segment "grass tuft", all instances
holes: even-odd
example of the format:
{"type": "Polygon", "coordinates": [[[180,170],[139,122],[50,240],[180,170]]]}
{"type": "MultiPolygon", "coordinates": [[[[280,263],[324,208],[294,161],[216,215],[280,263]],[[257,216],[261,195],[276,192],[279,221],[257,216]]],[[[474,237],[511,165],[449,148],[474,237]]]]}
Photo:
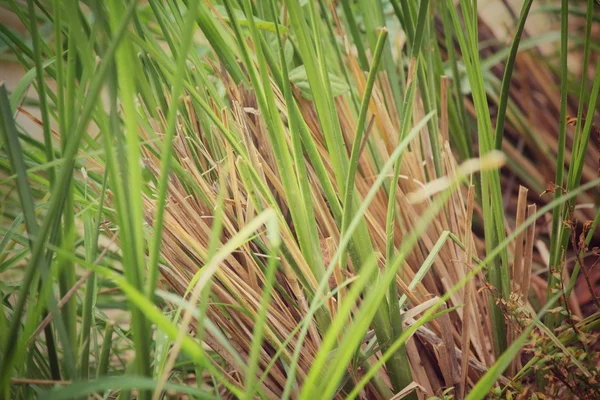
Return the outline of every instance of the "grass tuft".
{"type": "Polygon", "coordinates": [[[480,2],[271,0],[78,2],[77,0],[5,2],[19,29],[0,24],[0,55],[21,65],[22,80],[0,84],[0,296],[0,398],[110,398],[377,399],[558,397],[599,398],[597,281],[592,268],[598,263],[598,145],[599,49],[594,40],[600,19],[594,1],[539,6],[525,0],[519,12],[505,5],[509,22],[492,21],[480,2]],[[533,24],[530,13],[556,23],[545,32],[533,24]]]}

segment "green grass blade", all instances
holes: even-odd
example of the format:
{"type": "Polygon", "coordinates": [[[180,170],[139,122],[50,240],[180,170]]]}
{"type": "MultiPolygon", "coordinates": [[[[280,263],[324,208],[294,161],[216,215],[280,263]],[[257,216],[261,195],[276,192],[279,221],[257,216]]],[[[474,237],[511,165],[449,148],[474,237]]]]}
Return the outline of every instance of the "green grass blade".
{"type": "MultiPolygon", "coordinates": [[[[354,196],[356,174],[358,169],[358,163],[365,130],[365,125],[367,114],[371,100],[371,96],[380,63],[382,59],[384,46],[388,34],[387,29],[383,28],[380,33],[373,57],[373,61],[368,76],[364,94],[361,103],[357,126],[351,152],[349,167],[346,177],[345,191],[343,198],[344,210],[342,224],[341,235],[344,235],[353,214],[353,204],[352,199],[354,196]]],[[[343,254],[340,261],[345,264],[345,258],[343,254]]]]}
{"type": "Polygon", "coordinates": [[[191,0],[189,6],[182,35],[183,38],[177,63],[171,96],[172,103],[169,109],[162,154],[157,197],[156,214],[153,225],[153,240],[150,246],[149,273],[146,292],[148,296],[153,296],[154,291],[158,277],[158,266],[162,234],[164,210],[166,203],[166,193],[170,168],[171,167],[173,148],[173,141],[176,125],[176,120],[179,103],[179,98],[183,91],[184,74],[186,64],[187,54],[192,42],[194,23],[194,17],[197,11],[200,3],[196,0],[191,0]]]}
{"type": "MultiPolygon", "coordinates": [[[[560,78],[561,82],[560,91],[561,102],[560,106],[558,152],[556,163],[556,170],[555,185],[559,188],[563,187],[564,181],[565,159],[567,128],[567,110],[568,70],[567,62],[568,56],[568,16],[569,0],[561,0],[561,35],[560,52],[561,56],[560,71],[560,78]]],[[[562,218],[564,214],[562,207],[553,210],[551,231],[550,254],[548,278],[547,296],[551,294],[552,289],[556,287],[557,283],[554,272],[554,268],[560,270],[563,253],[562,245],[564,241],[562,218]]],[[[546,314],[545,323],[552,329],[555,323],[555,317],[553,313],[546,314]]],[[[554,194],[555,199],[561,195],[561,190],[557,189],[554,194]]]]}
{"type": "Polygon", "coordinates": [[[498,105],[497,118],[495,134],[495,147],[498,151],[502,149],[502,140],[504,135],[505,115],[509,96],[510,86],[512,76],[521,38],[524,28],[533,0],[524,0],[517,26],[517,29],[510,48],[510,52],[506,64],[500,94],[500,99],[498,105]]]}

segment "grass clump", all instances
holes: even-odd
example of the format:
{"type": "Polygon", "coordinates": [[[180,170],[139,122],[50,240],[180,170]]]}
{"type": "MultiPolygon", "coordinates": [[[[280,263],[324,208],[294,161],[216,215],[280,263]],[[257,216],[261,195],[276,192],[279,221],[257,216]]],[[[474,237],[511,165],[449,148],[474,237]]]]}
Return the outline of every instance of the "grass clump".
{"type": "Polygon", "coordinates": [[[527,0],[515,17],[512,43],[498,38],[471,0],[451,2],[249,0],[146,2],[35,2],[2,4],[21,22],[25,35],[3,25],[0,31],[6,55],[19,61],[26,73],[10,92],[0,84],[3,238],[0,242],[2,311],[0,315],[0,398],[74,398],[92,396],[153,399],[185,396],[196,398],[470,398],[529,396],[597,396],[598,298],[589,266],[597,260],[598,189],[596,128],[600,75],[589,75],[598,57],[592,39],[598,12],[593,0],[575,13],[566,0],[561,3],[559,31],[536,36],[526,29],[532,2],[527,0]],[[541,54],[538,44],[558,39],[558,56],[541,54]],[[575,79],[566,61],[581,60],[582,72],[575,79]],[[572,31],[568,25],[575,17],[583,29],[572,31]],[[583,43],[580,49],[569,55],[569,43],[583,43]],[[38,97],[26,94],[31,85],[38,97]]]}

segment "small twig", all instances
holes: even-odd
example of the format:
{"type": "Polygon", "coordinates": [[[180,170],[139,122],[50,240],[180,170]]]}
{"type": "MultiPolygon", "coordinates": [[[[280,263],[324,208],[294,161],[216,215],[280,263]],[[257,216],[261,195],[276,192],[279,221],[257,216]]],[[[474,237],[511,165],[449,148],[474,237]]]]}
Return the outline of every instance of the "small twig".
{"type": "Polygon", "coordinates": [[[20,378],[11,378],[11,383],[18,385],[56,385],[54,384],[63,385],[67,385],[71,384],[71,381],[65,380],[48,380],[40,379],[20,378]]]}
{"type": "Polygon", "coordinates": [[[365,137],[363,139],[359,152],[359,158],[366,146],[370,136],[373,131],[373,127],[375,115],[372,115],[366,129],[365,137]]]}
{"type": "Polygon", "coordinates": [[[593,286],[590,279],[589,274],[585,267],[583,260],[581,257],[581,253],[587,249],[579,249],[576,240],[574,229],[572,229],[571,241],[576,253],[577,259],[581,267],[581,271],[582,271],[589,291],[592,299],[598,308],[600,309],[600,301],[597,295],[595,294],[593,286]]]}
{"type": "MultiPolygon", "coordinates": [[[[85,273],[65,295],[61,299],[58,304],[59,311],[71,298],[86,281],[92,275],[93,271],[90,270],[85,273]]],[[[52,314],[48,314],[33,333],[28,340],[27,345],[31,344],[32,341],[49,325],[52,320],[52,314]]],[[[94,264],[96,264],[101,261],[108,252],[110,247],[116,240],[118,236],[118,231],[111,239],[109,243],[102,252],[97,258],[94,264]]]]}
{"type": "Polygon", "coordinates": [[[98,292],[98,295],[103,295],[112,293],[121,291],[121,288],[119,287],[114,287],[112,288],[104,289],[98,292]]]}

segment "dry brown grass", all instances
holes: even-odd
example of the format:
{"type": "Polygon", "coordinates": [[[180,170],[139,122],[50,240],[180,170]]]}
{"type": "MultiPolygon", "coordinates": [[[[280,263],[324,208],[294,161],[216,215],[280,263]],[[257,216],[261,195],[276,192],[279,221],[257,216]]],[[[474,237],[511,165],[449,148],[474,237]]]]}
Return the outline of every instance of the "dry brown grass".
{"type": "MultiPolygon", "coordinates": [[[[168,264],[161,269],[164,287],[170,287],[184,297],[192,278],[206,262],[220,179],[226,179],[226,192],[221,243],[225,243],[258,213],[251,196],[264,205],[270,202],[254,187],[248,187],[240,175],[239,165],[243,160],[234,156],[228,143],[216,133],[202,132],[196,121],[199,117],[184,98],[185,109],[174,145],[177,157],[206,197],[203,201],[190,195],[185,183],[174,175],[170,178],[165,219],[163,255],[168,264]],[[227,150],[225,154],[212,154],[206,141],[209,136],[227,150]],[[193,159],[199,159],[207,172],[200,172],[193,159]],[[185,135],[194,135],[195,149],[185,135]]],[[[254,94],[242,87],[232,86],[226,74],[214,69],[226,88],[230,110],[217,110],[223,124],[239,133],[239,141],[247,148],[253,168],[259,171],[281,210],[280,224],[285,252],[270,306],[260,364],[261,375],[280,349],[279,359],[266,374],[263,388],[270,398],[279,398],[286,380],[286,365],[296,347],[295,330],[308,311],[307,293],[316,291],[317,280],[298,246],[288,209],[297,205],[296,199],[286,199],[263,121],[257,110],[254,94]]],[[[489,319],[488,288],[481,273],[464,289],[453,296],[446,306],[458,308],[423,328],[406,345],[414,379],[425,395],[439,394],[447,387],[471,387],[494,362],[489,319]]],[[[409,325],[439,297],[462,279],[482,252],[483,242],[470,230],[475,208],[472,189],[467,197],[463,191],[455,192],[445,208],[433,221],[408,257],[402,272],[397,278],[398,292],[408,297],[410,305],[404,314],[404,324],[409,325]],[[435,258],[430,271],[413,290],[409,285],[444,231],[449,231],[467,245],[467,251],[449,239],[435,258]]],[[[253,322],[257,314],[265,278],[265,253],[254,241],[241,247],[221,264],[214,277],[208,314],[245,362],[252,342],[253,322]]],[[[399,212],[394,243],[398,248],[406,234],[420,223],[420,216],[431,203],[430,199],[414,204],[408,201],[407,194],[417,191],[436,177],[428,132],[425,128],[411,145],[411,150],[404,156],[396,199],[399,212]]],[[[381,78],[376,87],[370,109],[368,135],[375,139],[380,157],[385,161],[397,143],[398,117],[387,112],[382,102],[390,100],[386,80],[381,78]]],[[[341,235],[308,158],[305,158],[315,210],[322,253],[327,264],[341,235]]],[[[374,248],[380,253],[379,266],[384,269],[386,211],[388,203],[386,191],[381,189],[365,216],[374,248]]],[[[311,103],[298,96],[301,110],[333,183],[334,178],[314,108],[311,103]]],[[[321,334],[315,320],[302,350],[297,381],[301,384],[320,345],[321,334]]],[[[223,371],[234,382],[243,384],[243,372],[232,356],[215,337],[208,332],[203,341],[225,360],[223,371]]],[[[347,147],[351,147],[356,120],[345,99],[338,96],[336,105],[347,147]]],[[[360,162],[356,185],[360,197],[364,197],[374,179],[377,169],[363,152],[360,162]]],[[[533,241],[529,234],[524,244],[521,235],[515,245],[525,254],[514,263],[521,276],[530,276],[533,241]]],[[[442,156],[445,176],[454,176],[458,166],[446,140],[442,156]]],[[[330,282],[331,289],[344,285],[356,272],[351,264],[347,271],[336,270],[330,282]]],[[[364,86],[365,78],[352,55],[346,58],[360,92],[364,86]]],[[[145,151],[145,164],[155,175],[160,161],[152,151],[145,151]]],[[[331,317],[336,315],[337,301],[334,295],[326,303],[331,317]]],[[[382,394],[370,386],[362,395],[366,398],[378,397],[382,394]]],[[[154,206],[152,198],[146,197],[145,202],[150,222],[154,206]]],[[[418,102],[413,110],[416,121],[423,116],[422,106],[418,102]]],[[[280,111],[286,118],[283,97],[273,85],[281,102],[280,111]]],[[[360,378],[361,368],[349,372],[353,379],[360,378]]],[[[523,197],[519,209],[524,211],[526,203],[523,197]]],[[[440,132],[447,132],[447,126],[440,126],[440,132]]],[[[385,382],[387,378],[382,371],[380,379],[385,382]]]]}

